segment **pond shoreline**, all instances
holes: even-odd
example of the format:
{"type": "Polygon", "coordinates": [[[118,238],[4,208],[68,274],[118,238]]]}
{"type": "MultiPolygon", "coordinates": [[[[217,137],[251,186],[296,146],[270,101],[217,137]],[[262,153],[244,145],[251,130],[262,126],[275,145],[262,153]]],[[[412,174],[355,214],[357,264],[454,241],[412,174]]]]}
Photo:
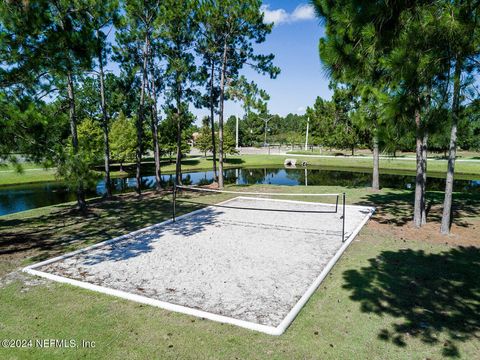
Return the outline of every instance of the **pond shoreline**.
{"type": "MultiPolygon", "coordinates": [[[[325,166],[316,166],[292,168],[286,168],[278,166],[260,166],[234,167],[225,168],[225,183],[232,185],[275,185],[292,187],[325,186],[333,187],[340,186],[350,188],[369,188],[371,184],[371,172],[363,168],[337,168],[325,166]]],[[[63,182],[47,182],[13,185],[0,187],[0,216],[46,206],[76,201],[75,193],[63,182]]],[[[382,188],[411,191],[414,189],[414,174],[405,171],[383,170],[380,173],[380,181],[382,188]]],[[[191,170],[183,172],[183,184],[203,186],[213,182],[213,170],[191,170]]],[[[132,174],[127,176],[111,178],[115,194],[120,194],[132,192],[136,186],[136,179],[132,174]]],[[[480,177],[462,179],[459,175],[455,182],[455,192],[480,192],[480,177]]],[[[428,191],[442,192],[445,186],[445,181],[443,177],[430,176],[426,186],[428,191]]],[[[106,188],[104,180],[99,178],[95,187],[87,190],[87,198],[100,198],[104,195],[106,188]]],[[[155,178],[152,173],[145,171],[146,175],[142,176],[142,190],[149,190],[155,187],[155,178]]],[[[167,188],[173,186],[174,178],[174,173],[170,171],[162,173],[162,187],[167,188]]]]}
{"type": "MultiPolygon", "coordinates": [[[[330,170],[364,172],[372,170],[372,159],[363,156],[353,157],[324,157],[290,154],[291,155],[244,155],[228,157],[225,162],[225,169],[237,168],[274,167],[283,167],[284,160],[289,157],[297,157],[298,161],[306,160],[309,168],[322,168],[330,170]]],[[[0,174],[0,188],[11,185],[40,183],[45,182],[62,182],[56,178],[53,169],[20,174],[12,172],[0,174]]],[[[415,175],[415,162],[389,158],[382,158],[380,162],[380,172],[386,174],[415,175]]],[[[480,179],[480,162],[459,161],[456,167],[456,178],[462,180],[473,180],[480,179]]],[[[200,171],[207,171],[212,168],[211,157],[187,157],[181,161],[183,172],[200,171]]],[[[429,162],[428,176],[432,178],[444,178],[446,171],[446,161],[434,160],[429,162]]],[[[174,173],[176,164],[170,163],[169,159],[162,159],[162,174],[174,173]]],[[[146,173],[153,172],[153,162],[148,160],[142,163],[142,170],[146,173]]],[[[117,171],[112,171],[112,178],[122,177],[118,174],[125,175],[117,171]]],[[[125,164],[124,168],[133,170],[134,164],[125,164]]],[[[119,169],[119,164],[112,164],[113,169],[119,169]]],[[[101,178],[101,166],[95,167],[100,173],[101,178]]]]}

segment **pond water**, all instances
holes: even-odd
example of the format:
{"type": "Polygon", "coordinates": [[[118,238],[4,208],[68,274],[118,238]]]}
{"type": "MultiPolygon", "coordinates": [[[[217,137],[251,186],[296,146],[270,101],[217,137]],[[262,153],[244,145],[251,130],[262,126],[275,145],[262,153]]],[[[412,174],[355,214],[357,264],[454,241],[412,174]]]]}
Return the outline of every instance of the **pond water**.
{"type": "MultiPolygon", "coordinates": [[[[371,172],[361,172],[329,170],[315,168],[301,169],[264,168],[245,168],[241,169],[229,169],[225,171],[225,182],[231,184],[266,184],[296,186],[322,185],[329,186],[356,187],[367,187],[371,185],[371,172]]],[[[75,193],[62,184],[57,182],[42,183],[0,187],[0,215],[8,214],[26,210],[75,200],[75,193]]],[[[414,176],[380,174],[380,185],[387,188],[414,189],[414,176]]],[[[198,172],[187,172],[183,174],[183,182],[187,185],[204,185],[213,182],[213,171],[200,171],[198,172]]],[[[129,177],[113,180],[116,194],[131,191],[136,185],[135,178],[129,177]]],[[[454,187],[454,191],[461,191],[480,192],[480,180],[457,180],[454,187]]],[[[444,191],[445,179],[429,178],[427,186],[428,190],[444,191]]],[[[105,181],[99,181],[95,189],[90,189],[87,194],[89,198],[105,194],[105,181]]],[[[154,176],[144,176],[141,186],[145,189],[153,188],[155,184],[154,176]]],[[[163,186],[173,185],[174,174],[162,175],[163,186]]]]}

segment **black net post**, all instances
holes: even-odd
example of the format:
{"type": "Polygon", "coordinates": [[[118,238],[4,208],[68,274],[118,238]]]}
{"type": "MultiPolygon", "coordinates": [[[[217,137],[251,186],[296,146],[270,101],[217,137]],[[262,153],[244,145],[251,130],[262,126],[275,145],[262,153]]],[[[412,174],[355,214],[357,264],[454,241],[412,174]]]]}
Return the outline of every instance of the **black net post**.
{"type": "Polygon", "coordinates": [[[342,204],[343,206],[342,223],[342,242],[346,241],[345,240],[345,219],[346,201],[346,195],[344,192],[342,195],[343,200],[342,204]]]}

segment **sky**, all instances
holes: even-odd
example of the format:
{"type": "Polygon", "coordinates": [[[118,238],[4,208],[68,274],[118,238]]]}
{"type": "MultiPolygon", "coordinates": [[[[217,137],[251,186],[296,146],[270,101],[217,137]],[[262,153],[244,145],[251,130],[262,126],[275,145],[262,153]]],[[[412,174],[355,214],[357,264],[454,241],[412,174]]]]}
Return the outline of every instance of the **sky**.
{"type": "MultiPolygon", "coordinates": [[[[329,99],[332,93],[328,88],[329,79],[324,75],[319,57],[318,46],[319,39],[323,36],[324,30],[308,1],[290,0],[266,0],[263,6],[265,21],[274,22],[272,33],[268,35],[266,41],[255,48],[261,53],[271,53],[275,54],[274,64],[282,69],[280,75],[275,79],[260,75],[246,69],[245,74],[249,79],[254,81],[271,96],[268,107],[270,113],[284,116],[290,113],[304,113],[307,106],[312,106],[317,96],[329,99]]],[[[239,103],[227,102],[225,110],[227,117],[231,115],[244,115],[239,103]]],[[[195,110],[194,112],[198,117],[208,113],[202,110],[195,110]]]]}

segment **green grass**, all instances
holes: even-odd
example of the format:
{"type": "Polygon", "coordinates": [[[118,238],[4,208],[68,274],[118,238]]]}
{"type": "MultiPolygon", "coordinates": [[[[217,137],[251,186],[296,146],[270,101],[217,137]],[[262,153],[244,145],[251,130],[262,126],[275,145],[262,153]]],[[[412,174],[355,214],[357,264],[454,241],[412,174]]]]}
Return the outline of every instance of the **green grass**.
{"type": "MultiPolygon", "coordinates": [[[[328,187],[289,187],[288,191],[309,192],[334,192],[346,190],[349,203],[377,205],[376,226],[367,226],[347,251],[283,336],[275,337],[188,316],[53,282],[34,286],[17,281],[0,289],[0,339],[40,339],[51,338],[95,341],[95,349],[0,349],[0,359],[73,359],[84,358],[107,359],[211,359],[305,359],[437,359],[442,357],[474,359],[480,351],[480,249],[471,247],[466,248],[423,242],[398,236],[390,229],[405,226],[411,212],[412,191],[384,189],[379,192],[370,192],[364,189],[328,187]]],[[[111,201],[91,201],[88,216],[83,216],[72,210],[71,204],[53,206],[0,217],[0,281],[7,273],[22,266],[117,236],[169,218],[171,213],[170,197],[149,194],[140,199],[130,195],[120,196],[111,201]]],[[[455,194],[457,209],[456,225],[469,226],[479,219],[480,197],[467,194],[455,194]]],[[[245,188],[257,191],[285,191],[285,187],[251,186],[245,188]]],[[[226,197],[206,196],[193,199],[207,203],[219,201],[226,197]]],[[[199,206],[181,202],[179,212],[188,212],[199,206]]],[[[434,209],[442,194],[428,193],[434,209]]],[[[437,220],[438,211],[433,210],[429,220],[437,220]]]]}
{"type": "MultiPolygon", "coordinates": [[[[351,158],[338,157],[336,158],[311,158],[290,154],[288,158],[295,158],[300,161],[305,160],[311,166],[320,166],[334,168],[340,170],[344,169],[349,170],[372,169],[373,165],[372,159],[359,157],[351,158]]],[[[415,170],[416,166],[415,161],[410,161],[398,159],[389,159],[380,159],[380,170],[384,173],[388,173],[415,174],[415,170]]],[[[476,176],[480,175],[480,162],[457,162],[455,169],[456,175],[466,177],[476,176]]],[[[444,161],[430,161],[428,164],[428,172],[429,176],[438,177],[444,177],[447,169],[447,163],[444,161]]]]}
{"type": "MultiPolygon", "coordinates": [[[[43,165],[29,162],[25,162],[20,164],[21,169],[25,170],[32,169],[44,169],[43,165]]],[[[0,166],[0,172],[16,170],[18,167],[10,163],[1,163],[0,166]]]]}
{"type": "MultiPolygon", "coordinates": [[[[316,148],[313,150],[307,150],[307,151],[300,149],[287,151],[290,154],[318,155],[335,156],[351,156],[351,150],[335,150],[321,149],[316,148]]],[[[480,152],[460,150],[461,151],[457,151],[457,159],[480,160],[480,152]]],[[[372,157],[372,151],[368,149],[356,149],[354,156],[361,157],[372,157]]],[[[445,160],[445,153],[441,152],[428,152],[428,159],[439,160],[445,160]]],[[[416,155],[415,152],[397,152],[395,158],[415,158],[416,155]]],[[[385,153],[380,155],[383,157],[393,157],[392,154],[385,153]]]]}
{"type": "MultiPolygon", "coordinates": [[[[276,156],[272,155],[243,155],[228,157],[225,162],[225,168],[248,167],[283,167],[285,158],[295,158],[300,161],[307,161],[309,167],[321,167],[327,169],[350,171],[365,171],[372,168],[372,159],[358,157],[352,158],[312,158],[295,155],[276,156]]],[[[45,170],[40,168],[26,168],[22,174],[14,171],[0,171],[0,186],[50,181],[56,181],[54,169],[45,170]]],[[[415,174],[415,161],[388,159],[381,159],[380,164],[380,169],[382,173],[410,175],[415,174]]],[[[458,179],[477,179],[480,175],[480,162],[456,162],[456,174],[458,179]]],[[[212,166],[211,158],[200,157],[196,158],[189,157],[182,160],[182,168],[183,172],[191,171],[210,170],[212,166]]],[[[447,167],[446,161],[430,161],[428,165],[429,176],[436,177],[444,177],[447,167]]],[[[120,177],[134,173],[134,164],[128,164],[124,166],[125,172],[120,172],[117,164],[112,165],[112,177],[120,177]]],[[[162,173],[171,173],[175,171],[175,164],[165,159],[162,162],[162,173]]],[[[145,173],[152,174],[154,170],[153,162],[145,161],[142,166],[145,173]]],[[[98,167],[99,172],[102,167],[98,167]]]]}
{"type": "Polygon", "coordinates": [[[0,171],[0,186],[22,184],[40,182],[55,181],[55,169],[48,169],[34,168],[32,169],[26,169],[20,173],[10,170],[4,171],[0,171]]]}

